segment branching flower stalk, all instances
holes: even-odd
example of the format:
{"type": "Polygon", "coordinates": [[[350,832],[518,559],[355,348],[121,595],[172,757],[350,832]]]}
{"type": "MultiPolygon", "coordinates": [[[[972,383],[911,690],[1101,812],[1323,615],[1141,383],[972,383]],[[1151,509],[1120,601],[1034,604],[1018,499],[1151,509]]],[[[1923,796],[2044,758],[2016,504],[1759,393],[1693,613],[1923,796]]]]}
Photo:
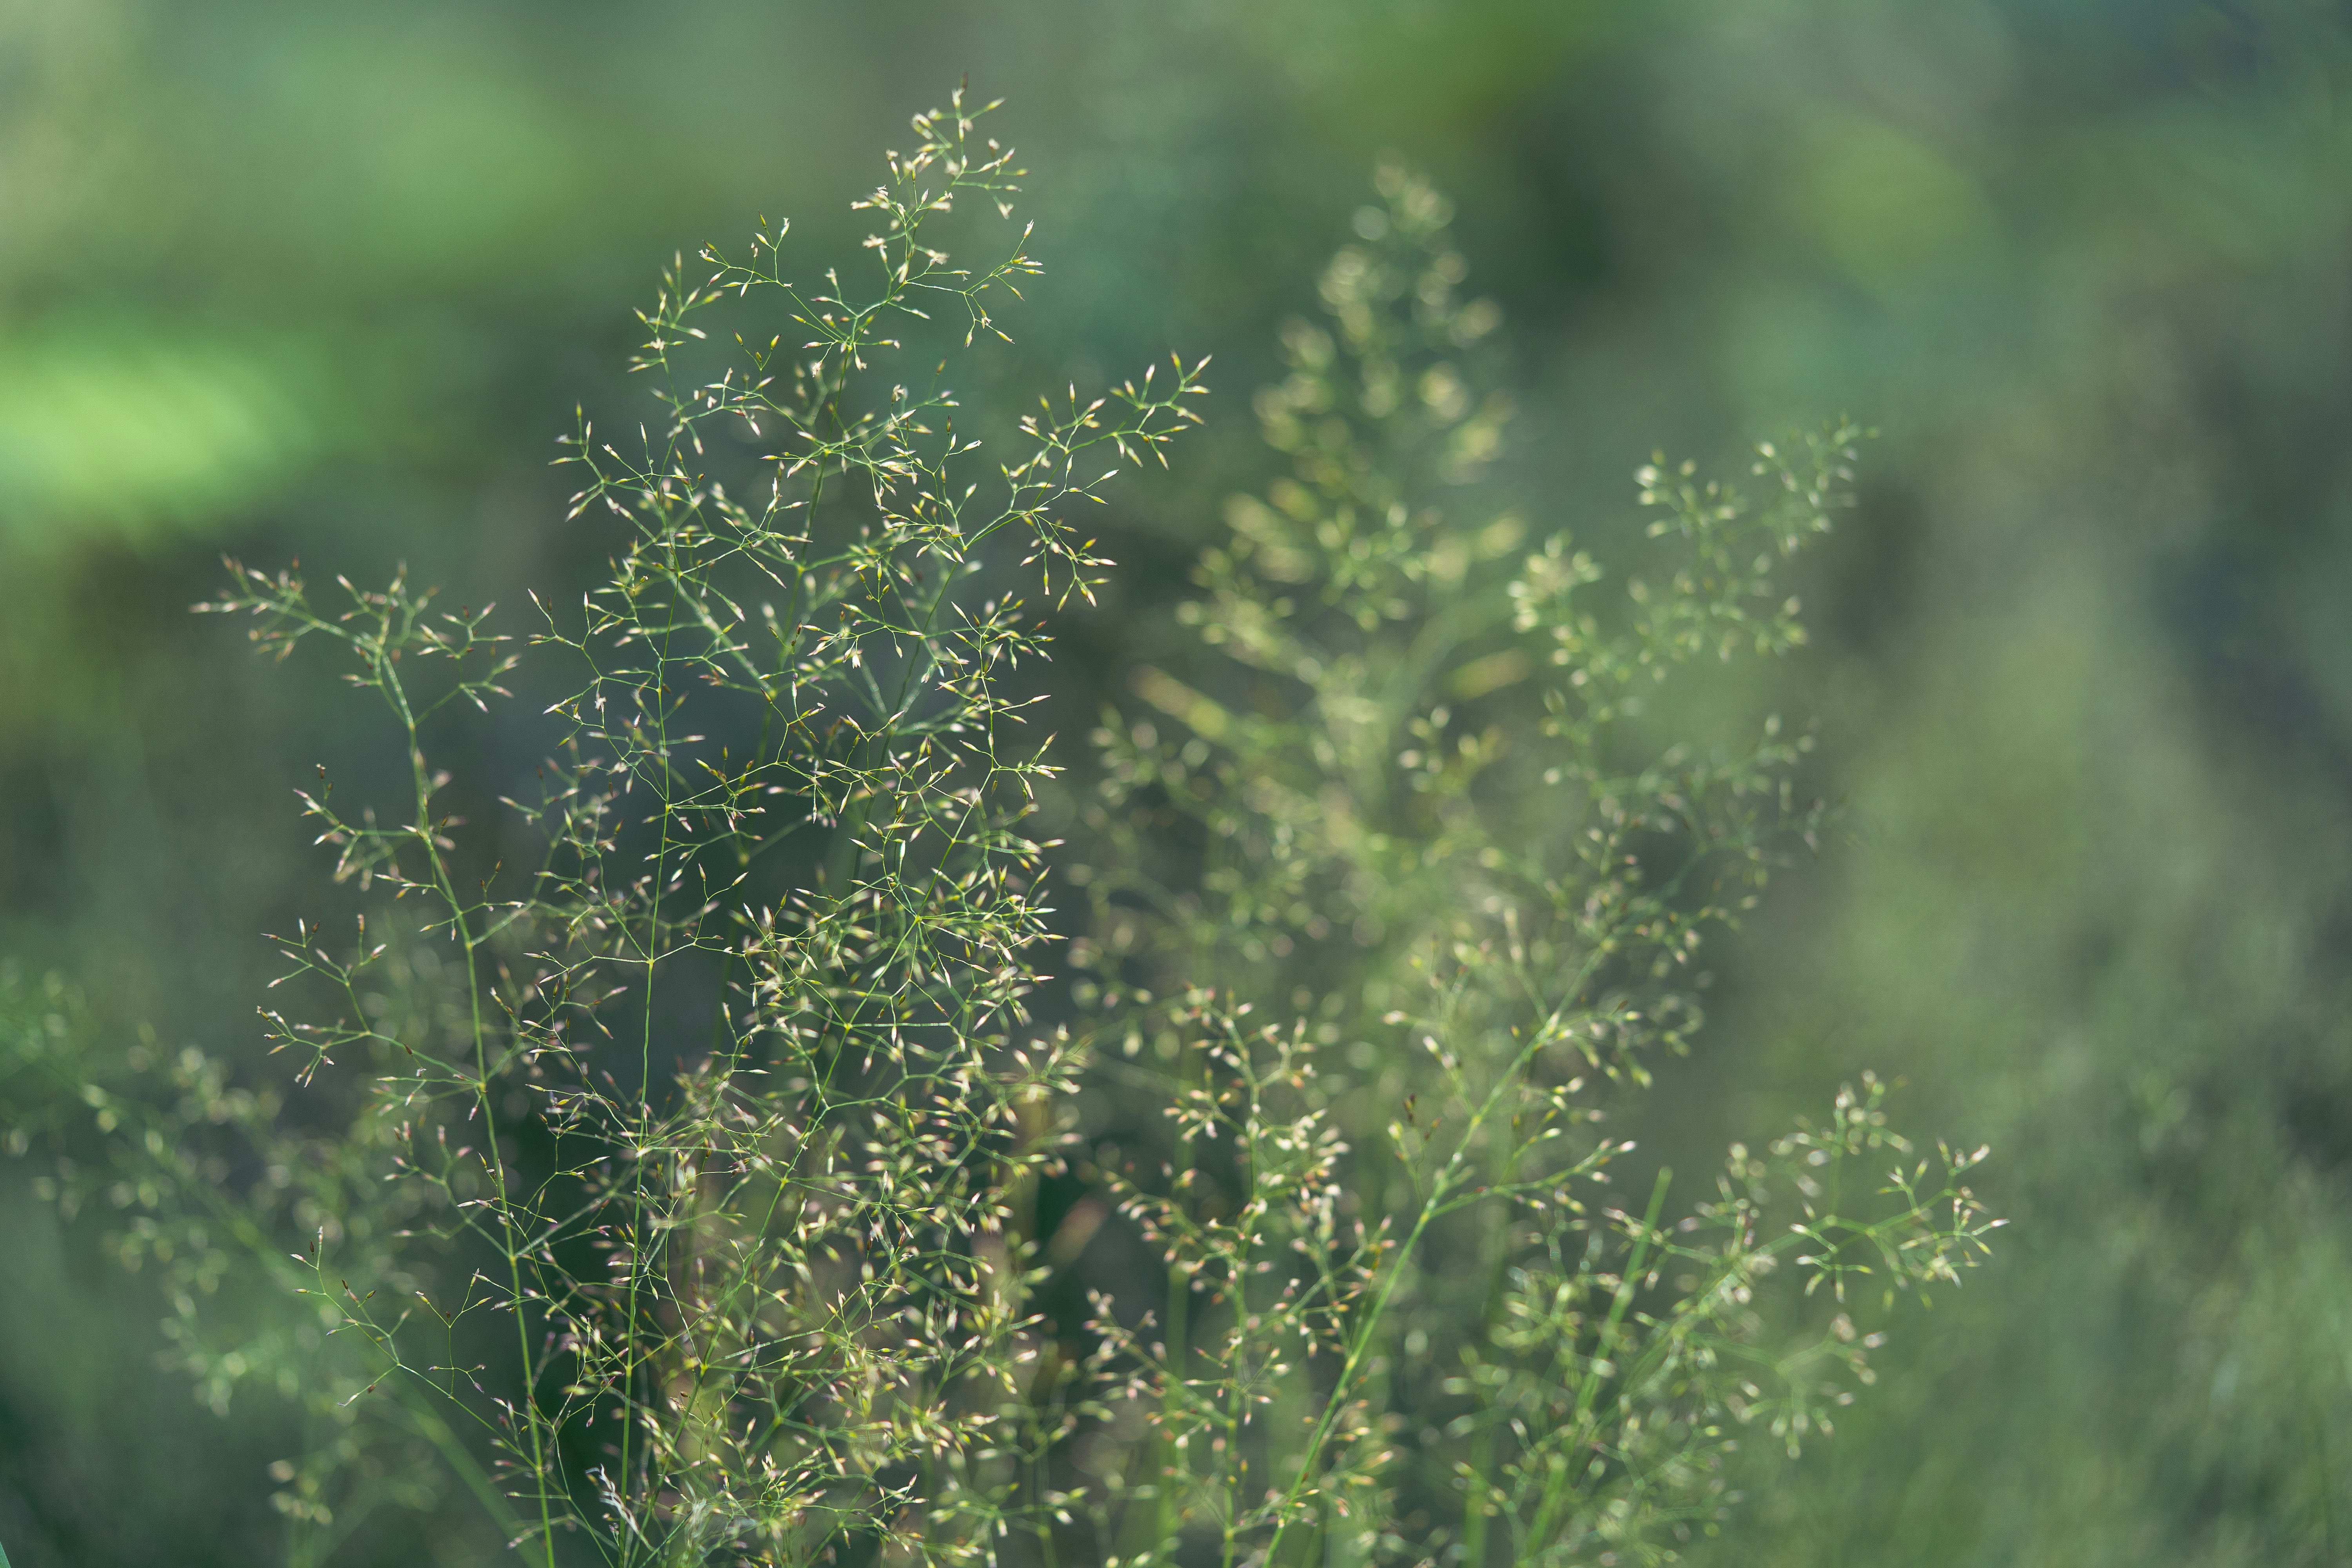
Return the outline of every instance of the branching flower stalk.
{"type": "Polygon", "coordinates": [[[1813,837],[1819,813],[1795,795],[1796,741],[1774,720],[1737,747],[1676,734],[1670,678],[1697,662],[1780,655],[1803,638],[1779,571],[1844,500],[1860,432],[1847,426],[1756,456],[1763,499],[1656,461],[1638,475],[1647,553],[1612,596],[1595,555],[1486,496],[1476,482],[1499,448],[1508,405],[1474,391],[1475,361],[1500,313],[1464,299],[1444,199],[1391,166],[1320,286],[1330,325],[1286,329],[1289,378],[1259,396],[1260,422],[1292,473],[1230,506],[1231,541],[1203,556],[1189,618],[1208,647],[1192,679],[1146,668],[1134,684],[1156,714],[1106,726],[1089,950],[1105,1059],[1138,1102],[1169,1102],[1157,1147],[1097,1152],[1123,1209],[1164,1251],[1172,1279],[1164,1318],[1139,1319],[1105,1299],[1094,1326],[1136,1369],[1127,1394],[1154,1431],[1106,1470],[1146,1475],[1156,1521],[1131,1563],[1214,1546],[1219,1562],[1661,1563],[1726,1513],[1722,1458],[1756,1425],[1794,1450],[1871,1376],[1854,1314],[1958,1279],[1991,1228],[1962,1179],[1983,1152],[1922,1162],[1889,1126],[1873,1078],[1755,1154],[1737,1146],[1706,1198],[1675,1215],[1663,1169],[1639,1205],[1612,1203],[1610,1179],[1636,1150],[1602,1129],[1613,1103],[1651,1085],[1644,1057],[1684,1050],[1697,1024],[1702,938],[1753,904],[1784,845],[1813,837]],[[1776,1270],[1832,1307],[1796,1341],[1757,1300],[1776,1270]]]}
{"type": "Polygon", "coordinates": [[[611,578],[570,609],[541,603],[534,645],[581,669],[535,795],[505,802],[523,825],[469,852],[428,749],[445,710],[503,700],[518,657],[486,609],[446,613],[404,579],[321,604],[298,574],[248,572],[212,610],[257,616],[256,640],[282,658],[306,640],[334,643],[388,710],[406,754],[411,800],[399,821],[344,808],[325,781],[302,797],[345,882],[379,898],[347,948],[306,921],[283,943],[295,1004],[264,1011],[302,1087],[356,1073],[368,1088],[350,1141],[385,1192],[352,1206],[388,1216],[362,1257],[320,1228],[305,1258],[320,1319],[366,1369],[357,1397],[435,1395],[498,1455],[482,1492],[527,1557],[553,1565],[569,1533],[614,1563],[980,1559],[1037,1500],[1025,1458],[1053,1438],[1024,1397],[1034,1342],[1010,1196],[1053,1150],[1043,1105],[1073,1086],[1075,1046],[1029,1020],[1044,918],[1042,847],[1024,832],[1035,782],[1053,773],[1004,679],[1042,647],[1007,579],[1019,562],[1057,603],[1086,593],[1103,566],[1072,510],[1194,421],[1200,367],[1164,367],[1090,403],[1073,397],[1021,421],[1015,455],[984,469],[942,374],[1035,268],[1011,217],[1017,170],[958,98],[861,204],[877,221],[865,282],[830,271],[812,289],[786,270],[784,230],[761,227],[740,258],[706,250],[707,282],[667,275],[636,362],[664,412],[633,458],[583,420],[570,455],[586,477],[572,509],[621,520],[611,578]],[[999,249],[976,269],[941,248],[951,220],[999,249]],[[509,1392],[474,1381],[494,1359],[514,1375],[509,1392]],[[767,300],[784,330],[750,335],[767,300]]]}

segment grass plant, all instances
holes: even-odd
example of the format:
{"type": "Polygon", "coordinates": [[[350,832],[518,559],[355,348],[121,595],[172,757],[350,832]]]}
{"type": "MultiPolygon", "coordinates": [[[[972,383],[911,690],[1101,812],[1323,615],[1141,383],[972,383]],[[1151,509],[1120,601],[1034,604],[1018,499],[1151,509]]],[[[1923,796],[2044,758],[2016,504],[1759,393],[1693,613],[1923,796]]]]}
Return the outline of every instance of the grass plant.
{"type": "Polygon", "coordinates": [[[569,446],[579,527],[608,530],[612,569],[576,604],[534,602],[520,642],[489,606],[452,610],[401,575],[378,589],[242,568],[221,600],[276,657],[320,646],[380,708],[401,763],[344,793],[324,769],[301,796],[346,908],[289,931],[263,1025],[282,1074],[147,1037],[110,1052],[84,1039],[69,992],[13,984],[4,1096],[38,1079],[8,1137],[62,1150],[47,1188],[67,1209],[116,1208],[115,1254],[162,1280],[173,1359],[217,1408],[247,1387],[292,1402],[303,1440],[272,1472],[291,1563],[356,1560],[386,1509],[448,1518],[448,1561],[830,1563],[1658,1563],[1728,1517],[1721,1457],[1749,1431],[1790,1446],[1832,1431],[1897,1299],[1954,1283],[1991,1227],[1965,1183],[1979,1153],[1922,1158],[1890,1125],[1874,1079],[1692,1184],[1644,1168],[1606,1119],[1700,1023],[1701,951],[1819,821],[1794,783],[1803,742],[1774,722],[1730,748],[1674,729],[1673,685],[1802,641],[1780,570],[1843,502],[1859,430],[1758,448],[1754,496],[1658,459],[1639,476],[1652,523],[1622,576],[1486,485],[1509,410],[1479,379],[1499,312],[1466,298],[1442,196],[1394,166],[1319,284],[1328,324],[1293,323],[1259,419],[1289,471],[1230,508],[1231,535],[1201,559],[1192,663],[1137,672],[1138,708],[1108,718],[1066,843],[1044,838],[1034,814],[1072,760],[1024,728],[1044,628],[1111,571],[1081,520],[1108,483],[1198,423],[1202,366],[1176,360],[1093,398],[1069,392],[1018,421],[958,405],[958,372],[1036,268],[1013,211],[1018,172],[960,94],[889,158],[859,264],[811,273],[778,226],[665,276],[636,361],[659,417],[618,437],[583,417],[569,446]],[[525,785],[451,778],[437,748],[473,712],[544,753],[525,785]],[[558,694],[544,714],[509,715],[525,648],[558,694]],[[1055,967],[1055,873],[1079,889],[1083,930],[1055,967]],[[1107,1235],[1140,1239],[1149,1268],[1107,1265],[1107,1235]]]}
{"type": "Polygon", "coordinates": [[[1105,726],[1092,930],[1084,952],[1113,1076],[1166,1111],[1165,1130],[1104,1171],[1123,1212],[1165,1251],[1172,1280],[1159,1320],[1130,1327],[1108,1301],[1096,1330],[1143,1373],[1130,1396],[1153,1404],[1157,1540],[1195,1539],[1221,1563],[1302,1560],[1649,1563],[1728,1515],[1722,1458],[1753,1429],[1795,1450],[1853,1398],[1895,1297],[1957,1281],[1991,1229],[1963,1179],[1984,1152],[1922,1158],[1887,1123],[1885,1086],[1866,1074],[1821,1117],[1743,1147],[1681,1204],[1671,1171],[1649,1170],[1621,1197],[1612,1179],[1636,1152],[1605,1127],[1613,1105],[1653,1086],[1644,1058],[1682,1051],[1699,1023],[1704,939],[1755,904],[1774,862],[1819,826],[1793,776],[1806,742],[1772,718],[1734,748],[1687,734],[1666,700],[1711,665],[1786,653],[1804,637],[1780,569],[1845,503],[1861,431],[1844,424],[1755,455],[1759,497],[1657,458],[1635,476],[1648,526],[1615,586],[1594,554],[1478,487],[1509,416],[1471,370],[1500,312],[1467,299],[1444,196],[1390,165],[1318,286],[1326,321],[1285,330],[1288,377],[1256,400],[1265,439],[1291,470],[1229,506],[1230,539],[1200,562],[1195,681],[1146,668],[1134,682],[1148,711],[1105,726]],[[1778,1284],[1817,1301],[1813,1316],[1761,1310],[1778,1284]]]}

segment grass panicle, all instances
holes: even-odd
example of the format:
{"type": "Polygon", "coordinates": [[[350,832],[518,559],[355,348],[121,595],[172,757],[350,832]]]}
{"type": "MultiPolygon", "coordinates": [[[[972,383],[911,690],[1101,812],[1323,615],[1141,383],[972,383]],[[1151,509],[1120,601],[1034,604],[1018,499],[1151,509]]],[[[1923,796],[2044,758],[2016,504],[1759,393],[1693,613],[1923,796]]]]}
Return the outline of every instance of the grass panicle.
{"type": "Polygon", "coordinates": [[[1132,1100],[1166,1105],[1160,1130],[1099,1161],[1123,1213],[1165,1252],[1166,1304],[1141,1322],[1106,1302],[1096,1329],[1143,1371],[1129,1388],[1152,1437],[1120,1473],[1147,1477],[1158,1506],[1133,1559],[1658,1563],[1727,1515],[1724,1457],[1753,1428],[1794,1449],[1853,1397],[1894,1298],[1956,1283],[1992,1227],[1965,1182],[1980,1154],[1922,1159],[1889,1124],[1875,1079],[1839,1092],[1826,1119],[1743,1147],[1688,1200],[1662,1169],[1622,1196],[1612,1180],[1637,1152],[1606,1123],[1699,1026],[1702,942],[1756,902],[1772,866],[1821,822],[1795,784],[1806,741],[1770,719],[1737,743],[1708,745],[1672,700],[1707,665],[1783,654],[1804,637],[1780,572],[1844,503],[1861,431],[1845,425],[1754,456],[1759,496],[1657,458],[1635,477],[1647,521],[1613,590],[1597,555],[1480,487],[1510,414],[1476,371],[1500,312],[1465,298],[1444,197],[1393,165],[1319,283],[1325,320],[1284,330],[1289,375],[1256,401],[1265,437],[1290,471],[1228,507],[1229,540],[1203,555],[1186,618],[1202,644],[1185,673],[1139,669],[1139,711],[1104,725],[1086,966],[1108,1075],[1132,1100]],[[1768,1279],[1822,1300],[1812,1318],[1762,1310],[1768,1279]]]}

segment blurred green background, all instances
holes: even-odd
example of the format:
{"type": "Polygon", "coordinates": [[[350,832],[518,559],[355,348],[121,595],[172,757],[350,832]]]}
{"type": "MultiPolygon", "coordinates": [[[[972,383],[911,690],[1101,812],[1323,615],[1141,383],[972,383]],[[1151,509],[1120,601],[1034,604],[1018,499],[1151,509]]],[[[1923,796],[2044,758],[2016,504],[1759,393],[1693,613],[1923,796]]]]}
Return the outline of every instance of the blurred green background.
{"type": "MultiPolygon", "coordinates": [[[[216,583],[220,552],[374,577],[399,559],[474,603],[582,570],[546,461],[577,400],[611,401],[638,303],[671,252],[789,212],[817,255],[907,120],[968,72],[1027,162],[1047,273],[996,371],[1013,382],[1099,376],[1173,347],[1216,353],[1219,423],[1169,481],[1128,489],[1107,524],[1124,596],[1064,627],[1063,701],[1080,726],[1124,663],[1161,646],[1186,560],[1259,463],[1245,400],[1385,149],[1427,167],[1457,198],[1475,283],[1507,308],[1519,403],[1514,479],[1545,524],[1580,527],[1627,510],[1630,470],[1655,447],[1703,455],[1843,410],[1879,424],[1863,507],[1810,571],[1816,647],[1773,677],[1781,710],[1817,715],[1847,831],[1724,951],[1714,1022],[1652,1108],[1659,1136],[1699,1147],[1772,1125],[1867,1065],[1908,1080],[1906,1122],[1997,1146],[1984,1188],[2019,1223],[1997,1264],[1901,1335],[1842,1436],[1791,1468],[1755,1456],[1723,1564],[2323,1564],[2352,1558],[2352,9],[2315,0],[1124,0],[866,4],[0,0],[0,953],[76,978],[107,1025],[248,1050],[272,927],[315,877],[288,794],[354,721],[325,668],[259,667],[230,628],[184,613],[216,583]]],[[[265,1468],[293,1438],[259,1403],[219,1422],[151,1363],[158,1305],[0,1164],[0,1534],[18,1566],[274,1561],[265,1468]]]]}

